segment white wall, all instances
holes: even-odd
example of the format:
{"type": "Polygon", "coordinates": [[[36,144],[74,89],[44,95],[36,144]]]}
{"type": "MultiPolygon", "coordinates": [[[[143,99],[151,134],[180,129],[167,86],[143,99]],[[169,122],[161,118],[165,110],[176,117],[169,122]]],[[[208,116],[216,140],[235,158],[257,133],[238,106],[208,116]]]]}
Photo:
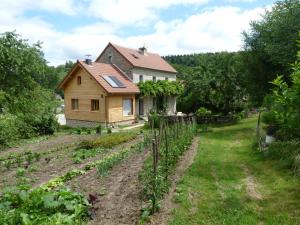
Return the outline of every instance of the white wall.
{"type": "MultiPolygon", "coordinates": [[[[142,76],[143,74],[143,81],[152,80],[153,80],[153,76],[155,76],[157,81],[158,80],[165,80],[167,77],[169,81],[176,81],[176,74],[172,73],[165,72],[152,70],[140,68],[133,68],[132,70],[133,82],[136,83],[140,82],[139,78],[141,74],[142,76]]],[[[168,97],[167,104],[167,114],[171,115],[176,113],[176,97],[168,97]]],[[[153,98],[148,96],[144,98],[144,115],[147,115],[149,112],[153,107],[153,98]]],[[[138,114],[138,104],[136,104],[136,111],[138,114]]]]}
{"type": "Polygon", "coordinates": [[[175,81],[176,79],[176,74],[172,73],[165,72],[152,70],[139,68],[134,68],[132,69],[133,81],[134,83],[138,83],[140,81],[139,79],[140,75],[143,75],[143,80],[145,81],[149,80],[153,80],[153,76],[157,77],[156,78],[156,80],[165,80],[165,78],[168,78],[169,81],[175,81]]]}

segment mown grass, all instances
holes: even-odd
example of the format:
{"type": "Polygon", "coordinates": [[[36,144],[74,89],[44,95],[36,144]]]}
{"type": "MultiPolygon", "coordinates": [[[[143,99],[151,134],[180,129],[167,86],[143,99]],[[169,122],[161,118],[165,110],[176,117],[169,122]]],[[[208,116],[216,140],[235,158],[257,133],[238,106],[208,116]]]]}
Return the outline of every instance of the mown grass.
{"type": "Polygon", "coordinates": [[[252,145],[255,133],[256,117],[247,119],[236,125],[213,128],[213,131],[201,135],[198,152],[193,164],[187,171],[178,186],[175,201],[180,205],[175,209],[169,224],[172,225],[183,225],[195,224],[216,225],[220,224],[245,225],[260,224],[275,225],[284,224],[291,225],[300,224],[300,183],[299,178],[292,176],[290,172],[284,169],[275,161],[264,159],[263,156],[253,150],[252,145]],[[249,186],[247,180],[250,176],[253,181],[255,191],[261,195],[260,199],[255,197],[247,191],[249,186]],[[244,172],[247,167],[248,173],[244,172]]]}

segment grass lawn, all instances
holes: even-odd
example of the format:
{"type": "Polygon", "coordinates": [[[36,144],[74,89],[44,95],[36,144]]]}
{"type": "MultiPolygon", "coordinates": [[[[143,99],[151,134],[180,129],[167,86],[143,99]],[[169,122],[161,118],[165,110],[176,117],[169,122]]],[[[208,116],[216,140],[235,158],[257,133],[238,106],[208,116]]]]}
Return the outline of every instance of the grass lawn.
{"type": "Polygon", "coordinates": [[[266,159],[260,154],[251,149],[255,133],[256,117],[245,119],[236,125],[213,128],[213,132],[209,132],[201,135],[198,152],[193,164],[186,172],[177,188],[178,194],[175,199],[179,207],[175,209],[169,223],[171,225],[187,225],[192,224],[217,225],[222,224],[243,225],[254,224],[263,225],[300,224],[300,179],[292,176],[289,171],[280,167],[278,162],[266,159]]]}

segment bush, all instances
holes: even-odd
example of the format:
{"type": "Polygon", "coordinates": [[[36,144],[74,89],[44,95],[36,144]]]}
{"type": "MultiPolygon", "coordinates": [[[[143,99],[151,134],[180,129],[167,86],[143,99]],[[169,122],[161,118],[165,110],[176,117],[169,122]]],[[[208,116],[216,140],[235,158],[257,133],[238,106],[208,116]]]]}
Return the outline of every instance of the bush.
{"type": "Polygon", "coordinates": [[[269,146],[268,150],[269,156],[270,158],[280,160],[281,164],[285,167],[292,169],[296,175],[300,176],[300,141],[294,140],[290,141],[278,141],[274,142],[269,146]]]}
{"type": "Polygon", "coordinates": [[[102,132],[102,126],[100,125],[99,124],[96,128],[96,133],[100,135],[102,132]]]}
{"type": "Polygon", "coordinates": [[[9,114],[3,114],[5,115],[0,115],[0,145],[5,146],[7,146],[12,142],[18,139],[19,138],[19,134],[17,126],[17,117],[13,115],[9,114]]]}
{"type": "Polygon", "coordinates": [[[207,116],[211,115],[212,113],[212,112],[204,107],[200,107],[196,112],[196,114],[198,117],[207,116]]]}

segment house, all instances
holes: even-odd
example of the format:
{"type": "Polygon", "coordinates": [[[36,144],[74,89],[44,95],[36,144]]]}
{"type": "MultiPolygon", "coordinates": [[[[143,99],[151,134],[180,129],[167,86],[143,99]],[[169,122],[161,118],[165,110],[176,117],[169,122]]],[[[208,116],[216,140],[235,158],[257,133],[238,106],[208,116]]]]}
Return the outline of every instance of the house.
{"type": "MultiPolygon", "coordinates": [[[[175,81],[177,72],[173,67],[157,54],[148,52],[146,47],[142,47],[138,49],[133,49],[120,46],[115,44],[109,43],[96,60],[96,62],[116,64],[134,83],[144,82],[142,81],[151,80],[155,81],[160,80],[164,80],[175,81]]],[[[138,98],[136,102],[136,114],[140,116],[146,116],[152,108],[155,108],[155,98],[150,96],[138,98]]],[[[167,97],[167,114],[175,114],[176,110],[176,97],[167,97]]]]}
{"type": "MultiPolygon", "coordinates": [[[[151,97],[143,97],[139,95],[139,91],[137,83],[149,80],[165,80],[176,81],[176,70],[171,66],[157,54],[147,52],[145,47],[136,50],[123,47],[109,43],[94,63],[89,59],[82,61],[77,61],[76,63],[60,84],[59,88],[63,89],[65,98],[65,110],[66,124],[70,126],[94,126],[99,123],[120,124],[126,124],[131,123],[135,120],[136,116],[146,116],[153,107],[154,109],[155,98],[151,97]]],[[[167,114],[174,114],[176,110],[176,97],[168,97],[167,102],[167,114]]]]}

